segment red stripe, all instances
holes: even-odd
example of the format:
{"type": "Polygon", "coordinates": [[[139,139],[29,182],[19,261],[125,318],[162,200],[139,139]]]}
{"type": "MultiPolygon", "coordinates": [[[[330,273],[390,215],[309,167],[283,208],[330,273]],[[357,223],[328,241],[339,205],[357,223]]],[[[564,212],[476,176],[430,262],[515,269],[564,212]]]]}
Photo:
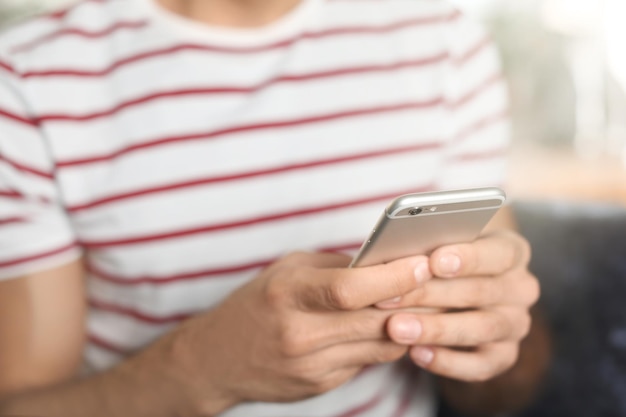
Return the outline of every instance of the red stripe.
{"type": "MultiPolygon", "coordinates": [[[[94,265],[88,263],[86,266],[87,271],[97,278],[117,285],[130,286],[145,284],[156,285],[160,285],[178,282],[212,278],[218,276],[223,277],[226,275],[249,271],[264,268],[279,259],[275,257],[272,258],[245,263],[237,265],[226,266],[174,275],[168,276],[155,276],[125,277],[100,270],[94,265]]],[[[340,253],[358,250],[362,244],[361,242],[319,249],[318,252],[327,253],[340,253]]]]}
{"type": "MultiPolygon", "coordinates": [[[[158,316],[147,314],[131,308],[116,305],[96,300],[92,298],[88,303],[94,308],[132,318],[148,324],[160,325],[181,322],[201,312],[202,311],[195,311],[166,316],[158,316]]],[[[128,285],[131,284],[135,285],[141,283],[162,284],[196,278],[206,278],[212,275],[219,270],[215,269],[198,273],[179,275],[175,277],[147,278],[141,278],[129,280],[128,278],[112,277],[108,274],[104,274],[100,272],[94,273],[94,266],[88,265],[88,270],[98,278],[118,284],[128,285]]],[[[323,248],[317,252],[335,253],[358,249],[362,243],[323,248]]],[[[247,264],[246,270],[248,266],[254,267],[248,269],[259,269],[265,267],[278,260],[280,258],[272,258],[274,259],[247,264]]],[[[230,268],[231,271],[242,267],[230,268]]],[[[221,271],[226,270],[222,267],[221,271]]]]}
{"type": "Polygon", "coordinates": [[[351,243],[340,245],[327,247],[318,249],[317,252],[324,253],[343,253],[352,252],[358,250],[362,246],[363,242],[356,243],[351,243]]]}
{"type": "Polygon", "coordinates": [[[458,9],[455,9],[451,15],[449,16],[448,21],[452,21],[452,22],[456,21],[465,15],[458,9]]]}
{"type": "Polygon", "coordinates": [[[416,393],[414,383],[416,378],[410,378],[407,384],[402,393],[402,397],[399,404],[397,409],[393,412],[392,417],[403,417],[409,409],[412,400],[416,393]]]}
{"type": "Polygon", "coordinates": [[[29,42],[17,46],[12,49],[12,53],[24,52],[56,39],[67,36],[72,36],[90,39],[96,39],[110,35],[120,30],[134,30],[143,28],[147,25],[147,21],[138,21],[134,22],[119,22],[107,28],[100,31],[92,32],[74,28],[63,29],[43,36],[29,42]]]}
{"type": "Polygon", "coordinates": [[[393,105],[347,111],[321,115],[298,119],[261,123],[231,127],[210,132],[163,138],[132,145],[109,154],[81,159],[61,161],[57,163],[57,168],[64,168],[108,161],[130,153],[149,148],[181,142],[213,139],[234,134],[262,130],[267,130],[313,124],[331,121],[346,118],[416,109],[435,107],[443,103],[442,97],[438,97],[428,101],[404,103],[393,105]]]}
{"type": "Polygon", "coordinates": [[[339,157],[306,162],[239,173],[205,178],[169,184],[128,192],[94,200],[80,205],[69,206],[67,210],[73,213],[134,198],[155,194],[159,194],[167,192],[219,183],[241,180],[255,177],[273,175],[293,171],[314,168],[329,165],[347,163],[362,160],[382,157],[410,152],[433,150],[441,147],[443,143],[437,142],[419,144],[357,154],[339,157]]]}
{"type": "Polygon", "coordinates": [[[0,60],[0,68],[1,68],[11,73],[16,74],[17,74],[16,70],[8,63],[0,60]]]}
{"type": "Polygon", "coordinates": [[[90,333],[87,337],[89,343],[94,345],[100,348],[116,354],[118,355],[125,356],[129,355],[132,351],[118,346],[111,342],[107,341],[100,337],[90,333]]]}
{"type": "Polygon", "coordinates": [[[0,154],[0,161],[3,162],[17,170],[50,180],[55,178],[52,174],[41,171],[37,169],[26,166],[22,164],[9,159],[5,156],[0,154]]]}
{"type": "Polygon", "coordinates": [[[14,190],[0,190],[0,197],[2,197],[14,199],[24,199],[25,197],[24,195],[14,190]]]}
{"type": "Polygon", "coordinates": [[[37,202],[39,203],[48,204],[52,203],[50,199],[44,196],[30,196],[28,197],[14,190],[0,190],[0,198],[4,198],[18,200],[28,200],[37,202]]]}
{"type": "Polygon", "coordinates": [[[10,217],[8,218],[0,219],[0,226],[9,225],[9,224],[24,223],[28,220],[24,217],[10,217]]]}
{"type": "Polygon", "coordinates": [[[21,75],[25,78],[38,77],[62,76],[69,77],[98,77],[105,76],[124,66],[144,60],[185,51],[195,51],[240,54],[257,53],[288,47],[301,40],[321,39],[336,36],[350,35],[387,33],[419,26],[436,24],[450,21],[454,15],[444,15],[413,18],[385,25],[356,27],[337,28],[316,32],[306,32],[296,37],[277,42],[272,44],[252,47],[242,47],[236,48],[213,45],[183,44],[147,52],[125,58],[117,61],[102,70],[88,70],[58,69],[27,72],[21,75]]]}
{"type": "Polygon", "coordinates": [[[14,259],[9,261],[0,262],[0,268],[5,268],[10,267],[21,264],[38,260],[44,258],[60,254],[69,250],[77,246],[76,242],[72,243],[56,249],[30,256],[21,258],[14,259]]]}
{"type": "Polygon", "coordinates": [[[492,44],[491,37],[487,36],[480,40],[476,45],[472,47],[467,51],[462,54],[458,57],[454,59],[454,64],[457,66],[462,66],[466,64],[470,61],[476,56],[484,49],[492,44]]]}
{"type": "Polygon", "coordinates": [[[133,309],[91,299],[89,301],[90,306],[96,309],[114,313],[133,318],[146,323],[156,325],[160,325],[174,323],[178,323],[191,317],[200,312],[194,312],[158,317],[145,314],[133,309]]]}
{"type": "Polygon", "coordinates": [[[90,264],[86,266],[87,271],[97,278],[106,281],[119,285],[136,285],[147,284],[158,285],[176,282],[202,279],[248,271],[263,268],[271,264],[276,259],[267,259],[238,265],[222,267],[199,271],[190,272],[176,275],[159,277],[155,276],[129,277],[124,277],[103,271],[90,264]]]}
{"type": "MultiPolygon", "coordinates": [[[[392,417],[401,417],[405,416],[410,406],[412,399],[416,394],[417,380],[413,374],[408,380],[402,394],[401,400],[396,409],[392,415],[392,417]]],[[[414,369],[413,373],[416,371],[414,369]]]]}
{"type": "Polygon", "coordinates": [[[486,117],[478,121],[459,132],[459,133],[454,140],[457,142],[462,141],[466,139],[472,135],[488,127],[501,121],[507,120],[510,114],[509,109],[500,112],[486,117]]]}
{"type": "Polygon", "coordinates": [[[35,127],[37,126],[37,122],[29,118],[24,117],[7,111],[2,109],[0,109],[0,117],[3,118],[11,120],[19,123],[29,125],[27,126],[35,127]]]}
{"type": "Polygon", "coordinates": [[[498,73],[491,76],[484,81],[472,90],[467,93],[463,96],[459,98],[456,102],[449,104],[450,108],[455,109],[462,107],[483,93],[488,89],[504,80],[503,74],[498,73]]]}
{"type": "Polygon", "coordinates": [[[180,230],[163,233],[118,239],[106,240],[84,240],[80,243],[85,247],[91,249],[99,249],[150,243],[190,236],[201,234],[205,234],[232,229],[246,227],[259,224],[284,220],[297,217],[305,216],[349,208],[354,206],[388,200],[401,194],[416,192],[415,188],[401,192],[396,192],[332,204],[279,213],[225,223],[221,223],[180,230]]]}
{"type": "Polygon", "coordinates": [[[340,414],[336,415],[336,417],[354,417],[364,413],[378,405],[386,396],[382,393],[378,393],[377,395],[365,403],[360,405],[340,414]]]}
{"type": "MultiPolygon", "coordinates": [[[[363,404],[340,414],[336,417],[354,417],[364,413],[378,405],[383,399],[388,397],[389,393],[386,392],[386,388],[391,384],[395,382],[400,378],[404,378],[404,375],[394,372],[393,379],[383,384],[383,390],[376,395],[370,400],[363,404]]],[[[415,383],[415,378],[410,378],[404,382],[405,387],[402,393],[399,405],[393,413],[393,417],[402,417],[407,412],[416,386],[415,383]]],[[[375,366],[370,366],[363,369],[375,368],[375,366]]],[[[360,373],[355,378],[360,376],[364,373],[360,373]]]]}
{"type": "Polygon", "coordinates": [[[67,14],[73,10],[78,6],[85,3],[104,3],[109,0],[83,0],[78,3],[51,13],[46,14],[40,17],[50,19],[59,20],[64,18],[67,14]]]}
{"type": "Polygon", "coordinates": [[[374,65],[339,69],[299,75],[286,75],[274,78],[253,86],[244,87],[232,86],[199,88],[169,91],[152,94],[124,102],[110,109],[82,115],[48,114],[38,117],[38,121],[42,122],[61,121],[71,121],[78,122],[87,121],[103,117],[111,116],[121,111],[138,105],[165,98],[201,95],[236,94],[248,94],[257,93],[274,85],[284,83],[297,83],[357,74],[395,71],[410,68],[417,68],[440,63],[448,58],[448,54],[444,52],[428,57],[394,63],[386,65],[374,65]]]}

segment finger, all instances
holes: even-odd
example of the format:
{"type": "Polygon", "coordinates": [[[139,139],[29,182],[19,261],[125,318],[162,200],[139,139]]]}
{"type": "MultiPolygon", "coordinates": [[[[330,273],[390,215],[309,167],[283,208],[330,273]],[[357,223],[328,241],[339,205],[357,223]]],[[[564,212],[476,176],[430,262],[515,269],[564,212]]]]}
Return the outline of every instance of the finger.
{"type": "Polygon", "coordinates": [[[322,314],[306,314],[304,320],[300,318],[289,323],[283,328],[282,335],[279,339],[281,349],[286,356],[301,357],[340,344],[368,341],[388,341],[385,326],[390,314],[373,308],[339,313],[329,312],[322,314]]]}
{"type": "Polygon", "coordinates": [[[464,309],[469,308],[478,308],[499,305],[510,305],[529,306],[536,303],[540,294],[539,284],[536,278],[525,270],[514,276],[507,276],[497,279],[486,277],[439,279],[433,279],[402,297],[392,304],[377,304],[377,307],[385,309],[421,306],[426,307],[464,309]]]}
{"type": "Polygon", "coordinates": [[[499,309],[482,310],[418,316],[413,314],[403,313],[397,313],[388,320],[387,331],[390,338],[396,343],[410,345],[418,344],[457,347],[473,347],[500,341],[518,341],[529,332],[531,320],[528,311],[521,308],[503,308],[499,309]]]}
{"type": "Polygon", "coordinates": [[[474,351],[461,351],[447,348],[418,346],[411,348],[409,353],[413,362],[419,366],[435,374],[449,378],[470,382],[484,382],[501,374],[514,365],[517,360],[519,349],[517,343],[499,343],[484,346],[474,351]]]}
{"type": "MultiPolygon", "coordinates": [[[[323,315],[314,315],[307,327],[311,329],[307,334],[306,339],[310,341],[308,346],[303,346],[303,353],[327,348],[334,345],[367,341],[388,341],[387,323],[393,313],[388,311],[384,311],[374,308],[367,308],[362,310],[333,313],[327,313],[323,315]]],[[[414,314],[424,313],[424,309],[418,308],[408,308],[402,312],[414,314]]],[[[294,335],[295,331],[290,333],[294,335]]]]}
{"type": "Polygon", "coordinates": [[[291,282],[295,286],[294,291],[301,308],[312,310],[340,310],[347,311],[360,309],[374,304],[378,302],[391,299],[408,293],[430,278],[430,272],[428,268],[428,259],[422,256],[398,260],[387,264],[368,267],[354,268],[338,268],[319,269],[307,267],[296,268],[292,273],[291,282]]]}
{"type": "Polygon", "coordinates": [[[472,243],[468,243],[445,246],[434,251],[430,258],[430,267],[434,275],[440,277],[458,277],[499,275],[517,266],[526,265],[530,258],[530,247],[527,241],[520,236],[512,232],[498,232],[482,236],[472,243]]]}
{"type": "Polygon", "coordinates": [[[322,363],[328,364],[334,368],[340,368],[371,365],[392,362],[402,358],[408,351],[408,347],[399,345],[387,340],[388,341],[369,341],[343,344],[337,345],[320,352],[322,363]]]}

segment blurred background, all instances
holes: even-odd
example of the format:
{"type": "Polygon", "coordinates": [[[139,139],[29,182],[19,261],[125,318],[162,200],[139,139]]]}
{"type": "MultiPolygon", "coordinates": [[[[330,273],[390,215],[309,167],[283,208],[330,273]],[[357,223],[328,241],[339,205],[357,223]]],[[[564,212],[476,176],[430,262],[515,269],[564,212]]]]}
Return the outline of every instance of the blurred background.
{"type": "Polygon", "coordinates": [[[563,198],[581,200],[596,200],[626,203],[626,47],[622,44],[626,37],[626,0],[453,0],[459,7],[476,16],[487,24],[500,48],[511,89],[515,145],[512,155],[512,168],[509,191],[517,197],[563,198]]]}
{"type": "MultiPolygon", "coordinates": [[[[511,89],[515,143],[508,191],[514,197],[562,198],[626,203],[626,49],[620,40],[626,39],[626,0],[453,0],[459,8],[483,21],[490,29],[501,50],[511,89]]],[[[0,0],[0,28],[44,10],[68,4],[73,0],[0,0]]]]}

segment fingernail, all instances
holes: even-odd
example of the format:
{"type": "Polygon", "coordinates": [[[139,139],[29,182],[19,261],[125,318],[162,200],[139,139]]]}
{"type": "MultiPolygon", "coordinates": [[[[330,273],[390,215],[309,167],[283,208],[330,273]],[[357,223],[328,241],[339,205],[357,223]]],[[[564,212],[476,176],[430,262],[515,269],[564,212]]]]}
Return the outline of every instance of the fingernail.
{"type": "Polygon", "coordinates": [[[459,256],[454,254],[445,254],[440,258],[439,263],[439,268],[442,273],[446,275],[453,275],[457,273],[460,269],[461,265],[461,260],[459,256]]]}
{"type": "Polygon", "coordinates": [[[434,353],[432,349],[424,347],[416,347],[412,349],[412,356],[415,362],[419,365],[424,366],[429,365],[432,361],[434,357],[434,353]]]}
{"type": "Polygon", "coordinates": [[[422,327],[421,323],[417,320],[402,320],[395,324],[395,335],[397,339],[401,342],[408,343],[413,343],[418,339],[422,332],[422,327]]]}
{"type": "Polygon", "coordinates": [[[401,296],[399,296],[394,298],[377,303],[376,306],[384,308],[393,307],[397,305],[401,300],[401,296]]]}
{"type": "Polygon", "coordinates": [[[421,262],[415,267],[414,271],[414,275],[416,280],[418,284],[422,284],[430,278],[430,272],[429,267],[427,261],[422,261],[424,262],[421,262]]]}

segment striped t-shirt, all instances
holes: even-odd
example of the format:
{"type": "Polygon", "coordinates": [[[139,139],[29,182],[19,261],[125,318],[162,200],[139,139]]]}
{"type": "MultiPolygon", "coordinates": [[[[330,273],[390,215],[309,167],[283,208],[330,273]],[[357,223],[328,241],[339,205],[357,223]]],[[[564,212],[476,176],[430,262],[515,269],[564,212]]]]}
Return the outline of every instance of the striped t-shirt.
{"type": "MultiPolygon", "coordinates": [[[[84,257],[88,272],[89,304],[85,361],[92,370],[105,369],[151,342],[189,316],[210,309],[275,259],[291,251],[356,250],[391,197],[408,192],[501,184],[508,138],[506,94],[494,49],[484,32],[445,2],[429,0],[305,0],[278,21],[259,29],[218,28],[184,20],[148,0],[86,0],[68,9],[20,24],[0,35],[0,279],[18,277],[84,257]]],[[[368,369],[349,383],[322,396],[291,404],[243,404],[224,414],[230,416],[426,416],[433,410],[423,377],[399,365],[383,365],[368,369]]]]}

